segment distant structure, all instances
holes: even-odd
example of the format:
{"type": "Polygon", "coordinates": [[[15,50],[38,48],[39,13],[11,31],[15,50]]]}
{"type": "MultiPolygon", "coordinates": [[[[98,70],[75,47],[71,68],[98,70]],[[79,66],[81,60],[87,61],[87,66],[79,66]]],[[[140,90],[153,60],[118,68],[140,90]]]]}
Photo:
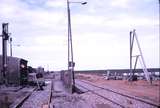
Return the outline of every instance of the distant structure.
{"type": "Polygon", "coordinates": [[[136,34],[135,30],[131,31],[130,32],[130,76],[129,80],[133,81],[132,80],[134,79],[135,75],[134,75],[137,64],[138,59],[139,60],[143,70],[145,77],[147,80],[147,81],[151,83],[151,78],[146,66],[142,52],[138,39],[138,38],[136,34]],[[133,52],[134,38],[136,42],[138,47],[139,51],[140,54],[138,55],[134,55],[133,57],[133,52]],[[136,58],[135,61],[134,65],[134,69],[132,69],[133,58],[135,57],[136,58]]]}

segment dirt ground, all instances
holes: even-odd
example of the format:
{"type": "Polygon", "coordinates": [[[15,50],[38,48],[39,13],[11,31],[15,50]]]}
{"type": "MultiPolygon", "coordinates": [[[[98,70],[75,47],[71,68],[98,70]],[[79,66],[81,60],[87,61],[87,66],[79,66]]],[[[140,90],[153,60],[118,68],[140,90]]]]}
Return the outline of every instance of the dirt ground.
{"type": "Polygon", "coordinates": [[[76,74],[76,78],[79,79],[86,80],[94,83],[95,84],[99,85],[100,86],[107,86],[111,87],[125,91],[130,94],[136,96],[146,99],[148,99],[149,100],[160,104],[160,80],[153,81],[151,86],[148,82],[144,80],[140,80],[132,82],[133,83],[126,81],[128,80],[106,80],[103,76],[99,76],[94,74],[76,74]]]}

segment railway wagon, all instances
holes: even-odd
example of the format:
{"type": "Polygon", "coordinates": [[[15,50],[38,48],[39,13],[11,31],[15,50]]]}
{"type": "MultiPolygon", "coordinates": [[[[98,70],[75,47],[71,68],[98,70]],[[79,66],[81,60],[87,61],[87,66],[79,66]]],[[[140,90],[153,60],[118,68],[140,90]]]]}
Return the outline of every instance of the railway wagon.
{"type": "Polygon", "coordinates": [[[33,68],[30,66],[28,66],[28,85],[34,86],[38,85],[39,86],[44,86],[45,85],[44,72],[44,68],[38,69],[40,68],[33,68]]]}
{"type": "MultiPolygon", "coordinates": [[[[8,84],[21,85],[26,85],[27,83],[28,77],[27,62],[29,61],[20,58],[14,57],[12,57],[8,56],[7,59],[7,63],[6,76],[7,82],[8,84]]],[[[2,55],[0,55],[0,84],[3,84],[3,76],[2,71],[3,73],[2,60],[2,55]]]]}

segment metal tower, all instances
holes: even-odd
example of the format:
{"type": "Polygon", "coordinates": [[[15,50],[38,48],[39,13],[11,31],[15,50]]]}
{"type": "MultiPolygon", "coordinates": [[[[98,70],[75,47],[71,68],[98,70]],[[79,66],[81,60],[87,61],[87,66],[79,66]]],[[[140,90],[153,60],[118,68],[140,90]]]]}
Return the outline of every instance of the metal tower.
{"type": "Polygon", "coordinates": [[[139,58],[140,60],[139,59],[140,62],[142,67],[145,77],[149,83],[151,83],[151,79],[150,74],[147,69],[146,66],[142,52],[138,39],[137,35],[135,31],[136,30],[130,31],[130,73],[132,78],[134,75],[134,71],[136,68],[137,62],[139,58]],[[132,56],[133,52],[134,38],[136,42],[139,50],[140,55],[133,56],[133,54],[132,56]],[[132,61],[133,57],[136,57],[135,65],[134,66],[134,70],[132,70],[132,61]]]}

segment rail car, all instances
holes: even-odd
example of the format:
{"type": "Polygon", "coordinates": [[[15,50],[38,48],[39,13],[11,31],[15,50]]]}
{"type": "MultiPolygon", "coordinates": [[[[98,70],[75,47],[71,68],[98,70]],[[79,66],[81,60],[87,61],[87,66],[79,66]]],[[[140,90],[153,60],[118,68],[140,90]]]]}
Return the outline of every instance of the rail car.
{"type": "MultiPolygon", "coordinates": [[[[5,78],[6,78],[8,84],[21,85],[25,85],[27,84],[28,76],[27,63],[29,62],[26,60],[21,58],[13,57],[8,56],[7,59],[7,67],[6,71],[5,75],[6,74],[5,78]]],[[[3,75],[3,73],[2,75],[3,71],[2,60],[2,55],[0,55],[0,84],[3,84],[3,78],[4,80],[3,75]]]]}
{"type": "Polygon", "coordinates": [[[28,76],[28,84],[34,86],[34,85],[43,86],[45,85],[44,74],[43,76],[44,71],[39,71],[39,69],[32,68],[30,65],[28,68],[28,73],[29,71],[28,76]]]}

